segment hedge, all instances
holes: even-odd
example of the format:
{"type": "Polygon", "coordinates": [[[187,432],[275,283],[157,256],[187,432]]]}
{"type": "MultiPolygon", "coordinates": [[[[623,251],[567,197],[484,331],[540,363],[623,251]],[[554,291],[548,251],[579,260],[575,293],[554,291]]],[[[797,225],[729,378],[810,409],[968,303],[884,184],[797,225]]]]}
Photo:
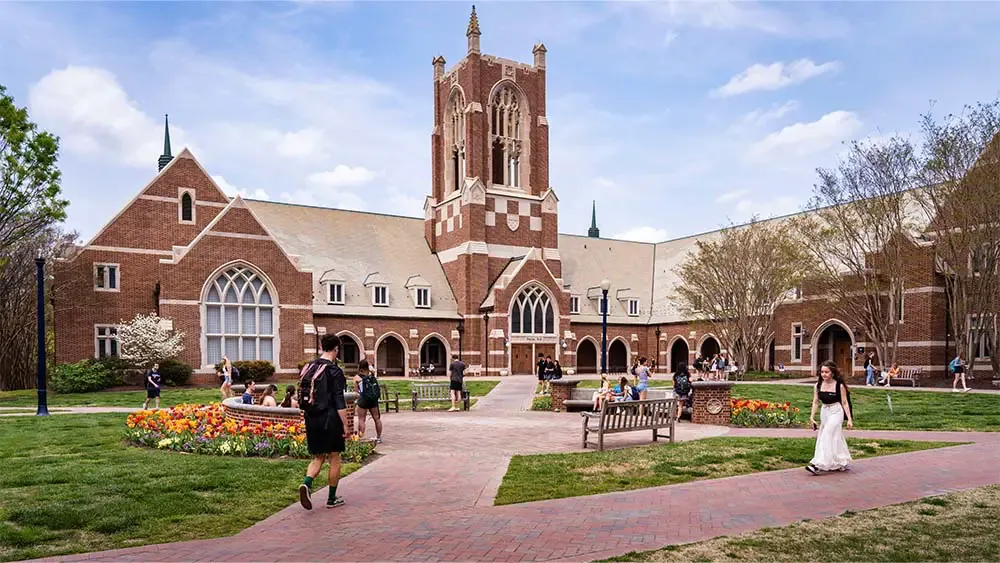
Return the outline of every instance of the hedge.
{"type": "MultiPolygon", "coordinates": [[[[238,377],[234,377],[234,383],[241,383],[250,380],[257,382],[263,381],[272,377],[275,372],[275,367],[271,362],[262,360],[254,361],[235,361],[231,363],[239,372],[238,377]]],[[[222,370],[222,361],[215,366],[217,372],[222,370]]]]}

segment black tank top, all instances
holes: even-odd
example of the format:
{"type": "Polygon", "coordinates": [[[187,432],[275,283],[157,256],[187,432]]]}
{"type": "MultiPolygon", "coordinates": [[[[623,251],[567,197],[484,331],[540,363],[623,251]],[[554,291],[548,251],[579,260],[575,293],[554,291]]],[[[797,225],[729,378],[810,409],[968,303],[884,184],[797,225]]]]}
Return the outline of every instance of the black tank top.
{"type": "Polygon", "coordinates": [[[831,392],[821,390],[822,383],[817,383],[817,387],[818,397],[824,405],[840,404],[842,399],[841,392],[841,386],[839,380],[836,384],[835,391],[831,392]]]}

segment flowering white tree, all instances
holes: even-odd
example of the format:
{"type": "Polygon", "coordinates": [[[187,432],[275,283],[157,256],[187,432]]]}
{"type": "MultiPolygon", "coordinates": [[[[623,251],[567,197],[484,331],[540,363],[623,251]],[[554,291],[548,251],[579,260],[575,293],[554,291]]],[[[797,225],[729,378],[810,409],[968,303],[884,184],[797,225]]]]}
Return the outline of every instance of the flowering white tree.
{"type": "Polygon", "coordinates": [[[120,358],[131,361],[142,368],[165,359],[175,357],[185,350],[182,341],[184,333],[180,332],[173,332],[165,328],[160,318],[154,313],[147,315],[139,314],[131,321],[127,323],[123,322],[117,328],[117,338],[119,346],[120,358]]]}

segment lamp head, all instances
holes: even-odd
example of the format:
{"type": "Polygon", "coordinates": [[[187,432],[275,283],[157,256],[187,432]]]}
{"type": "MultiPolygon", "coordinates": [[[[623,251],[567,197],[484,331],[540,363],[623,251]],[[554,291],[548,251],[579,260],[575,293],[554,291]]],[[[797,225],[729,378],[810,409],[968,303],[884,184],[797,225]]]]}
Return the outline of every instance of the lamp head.
{"type": "Polygon", "coordinates": [[[610,290],[611,284],[610,280],[609,280],[605,278],[600,283],[601,290],[606,292],[610,290]]]}

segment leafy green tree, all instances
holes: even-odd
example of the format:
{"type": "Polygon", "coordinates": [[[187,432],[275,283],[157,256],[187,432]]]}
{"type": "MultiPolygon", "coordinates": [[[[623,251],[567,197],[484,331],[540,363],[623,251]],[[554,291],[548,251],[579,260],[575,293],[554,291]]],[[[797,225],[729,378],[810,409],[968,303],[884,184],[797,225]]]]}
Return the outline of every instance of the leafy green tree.
{"type": "Polygon", "coordinates": [[[16,243],[65,218],[65,211],[68,201],[60,198],[60,184],[61,174],[57,166],[59,138],[49,133],[39,130],[36,124],[30,121],[27,110],[16,106],[12,97],[6,94],[6,88],[0,84],[0,270],[9,262],[10,251],[16,243]]]}

